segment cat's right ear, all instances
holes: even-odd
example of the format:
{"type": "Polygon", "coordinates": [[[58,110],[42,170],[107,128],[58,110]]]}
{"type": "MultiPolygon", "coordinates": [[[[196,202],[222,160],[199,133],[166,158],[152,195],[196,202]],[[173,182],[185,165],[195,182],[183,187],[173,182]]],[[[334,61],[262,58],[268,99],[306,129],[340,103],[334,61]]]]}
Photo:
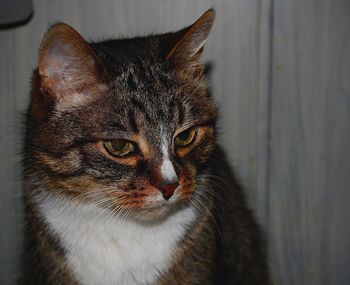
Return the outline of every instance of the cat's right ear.
{"type": "Polygon", "coordinates": [[[160,42],[161,55],[165,53],[165,57],[171,64],[175,72],[180,75],[184,75],[185,74],[193,76],[200,76],[204,70],[204,66],[201,61],[202,59],[203,49],[207,38],[209,34],[215,19],[215,9],[209,9],[194,23],[188,27],[177,32],[164,35],[160,42]]]}
{"type": "Polygon", "coordinates": [[[59,23],[51,27],[45,35],[40,46],[38,68],[40,79],[40,88],[43,93],[47,93],[57,104],[66,105],[75,105],[88,99],[96,88],[101,87],[100,80],[101,73],[99,70],[100,63],[98,58],[90,46],[77,31],[68,25],[63,23],[59,23]]]}

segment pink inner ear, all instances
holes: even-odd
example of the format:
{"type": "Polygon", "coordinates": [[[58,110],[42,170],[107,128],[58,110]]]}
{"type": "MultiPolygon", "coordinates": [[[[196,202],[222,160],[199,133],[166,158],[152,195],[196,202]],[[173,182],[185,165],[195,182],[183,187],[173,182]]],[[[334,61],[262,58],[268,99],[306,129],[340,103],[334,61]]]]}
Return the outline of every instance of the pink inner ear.
{"type": "Polygon", "coordinates": [[[66,69],[68,64],[67,60],[66,55],[60,43],[56,40],[50,48],[46,51],[46,55],[45,55],[40,63],[40,74],[44,76],[49,77],[54,76],[55,73],[61,74],[66,69]]]}
{"type": "Polygon", "coordinates": [[[57,98],[75,101],[75,99],[67,94],[85,93],[87,89],[93,90],[92,86],[98,83],[96,62],[97,57],[87,42],[72,28],[65,24],[59,24],[52,27],[45,36],[42,42],[39,55],[39,73],[41,77],[41,86],[45,89],[49,90],[52,95],[57,98]]]}

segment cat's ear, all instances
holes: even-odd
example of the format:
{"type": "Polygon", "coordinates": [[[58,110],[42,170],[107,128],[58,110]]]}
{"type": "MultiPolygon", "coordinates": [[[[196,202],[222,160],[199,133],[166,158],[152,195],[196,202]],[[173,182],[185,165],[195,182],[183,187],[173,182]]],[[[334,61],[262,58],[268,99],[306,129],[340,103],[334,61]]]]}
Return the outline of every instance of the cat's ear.
{"type": "Polygon", "coordinates": [[[201,61],[204,45],[212,27],[215,17],[215,9],[209,9],[194,23],[190,26],[176,33],[170,35],[165,39],[170,47],[166,54],[166,59],[171,62],[176,72],[190,74],[201,74],[204,68],[204,67],[201,61]]]}
{"type": "Polygon", "coordinates": [[[72,103],[76,103],[86,99],[91,92],[95,89],[99,82],[99,60],[90,46],[77,31],[68,25],[63,23],[59,23],[51,27],[45,35],[40,46],[38,68],[40,79],[40,86],[42,90],[52,96],[55,101],[65,103],[65,105],[72,103]]]}

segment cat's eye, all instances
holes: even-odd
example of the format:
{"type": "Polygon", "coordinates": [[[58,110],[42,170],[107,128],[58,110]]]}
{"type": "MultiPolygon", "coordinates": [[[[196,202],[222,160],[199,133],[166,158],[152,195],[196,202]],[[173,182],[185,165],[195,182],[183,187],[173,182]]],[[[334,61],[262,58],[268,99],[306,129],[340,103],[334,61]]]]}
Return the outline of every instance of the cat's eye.
{"type": "Polygon", "coordinates": [[[104,144],[104,146],[109,153],[114,156],[122,157],[127,155],[135,151],[135,147],[133,143],[127,140],[121,139],[115,139],[113,140],[105,141],[104,144]]]}
{"type": "Polygon", "coordinates": [[[196,129],[194,128],[190,128],[182,132],[175,137],[175,141],[174,141],[176,145],[180,146],[184,146],[188,145],[194,140],[196,133],[196,129]]]}

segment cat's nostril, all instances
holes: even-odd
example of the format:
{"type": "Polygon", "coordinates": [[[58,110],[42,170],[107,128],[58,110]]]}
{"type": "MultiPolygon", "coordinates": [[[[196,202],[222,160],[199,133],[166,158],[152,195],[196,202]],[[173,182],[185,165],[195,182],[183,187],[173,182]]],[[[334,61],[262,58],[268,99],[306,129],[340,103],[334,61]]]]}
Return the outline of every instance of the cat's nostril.
{"type": "Polygon", "coordinates": [[[166,184],[159,184],[157,188],[162,192],[164,199],[168,200],[174,193],[179,184],[178,182],[174,182],[176,183],[166,184]]]}

